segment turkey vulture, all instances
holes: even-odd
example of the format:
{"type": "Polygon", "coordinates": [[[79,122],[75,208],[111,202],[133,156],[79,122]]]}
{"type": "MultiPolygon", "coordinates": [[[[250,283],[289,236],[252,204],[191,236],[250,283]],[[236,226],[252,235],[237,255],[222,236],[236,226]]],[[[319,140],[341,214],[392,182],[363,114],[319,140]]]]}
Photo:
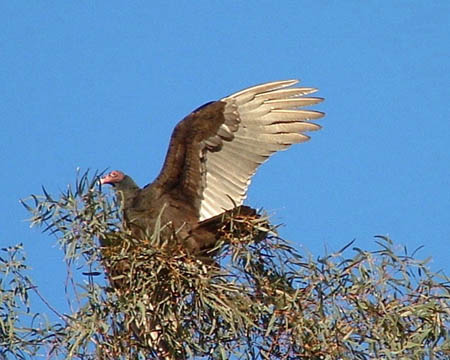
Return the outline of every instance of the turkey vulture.
{"type": "Polygon", "coordinates": [[[293,87],[299,80],[286,80],[266,83],[245,89],[216,101],[209,102],[198,108],[178,123],[173,132],[164,164],[158,177],[150,184],[141,189],[131,178],[120,171],[113,171],[101,179],[101,184],[111,184],[121,198],[124,222],[135,236],[147,236],[151,234],[157,222],[163,225],[169,222],[189,251],[196,253],[214,245],[216,240],[214,232],[208,224],[214,223],[223,212],[238,207],[245,214],[254,213],[251,208],[241,206],[245,197],[252,176],[260,165],[274,152],[288,148],[291,144],[305,142],[310,138],[303,133],[307,131],[319,130],[320,126],[308,121],[321,118],[324,114],[322,112],[298,108],[319,103],[324,99],[304,96],[318,91],[308,87],[293,87]]]}

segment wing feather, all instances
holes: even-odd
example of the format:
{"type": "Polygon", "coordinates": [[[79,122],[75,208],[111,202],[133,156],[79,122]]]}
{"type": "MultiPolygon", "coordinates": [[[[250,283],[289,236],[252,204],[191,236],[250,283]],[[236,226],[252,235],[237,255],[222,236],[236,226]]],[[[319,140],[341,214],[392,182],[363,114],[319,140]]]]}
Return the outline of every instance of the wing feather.
{"type": "Polygon", "coordinates": [[[259,166],[267,160],[270,155],[277,151],[284,150],[293,144],[304,142],[310,138],[302,132],[319,130],[321,126],[307,121],[321,118],[324,114],[318,111],[301,109],[299,107],[314,105],[324,100],[316,97],[302,97],[317,91],[313,88],[289,88],[299,82],[296,80],[285,80],[258,85],[238,92],[220,100],[225,104],[224,114],[226,127],[221,126],[218,132],[222,143],[219,151],[207,151],[205,164],[206,184],[203,190],[199,211],[201,221],[239,205],[244,201],[251,178],[259,166]]]}

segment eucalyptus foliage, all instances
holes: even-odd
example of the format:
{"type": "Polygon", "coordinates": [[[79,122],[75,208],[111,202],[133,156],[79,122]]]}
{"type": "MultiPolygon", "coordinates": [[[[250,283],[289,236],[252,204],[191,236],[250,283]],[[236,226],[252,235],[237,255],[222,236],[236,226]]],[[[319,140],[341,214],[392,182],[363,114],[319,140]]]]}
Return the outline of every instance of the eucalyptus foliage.
{"type": "Polygon", "coordinates": [[[386,237],[376,237],[377,251],[365,251],[350,244],[340,251],[317,259],[302,255],[287,242],[279,238],[275,229],[264,216],[244,217],[237,214],[224,218],[217,247],[211,254],[215,261],[204,261],[186,253],[174,234],[163,239],[161,229],[167,225],[161,223],[147,239],[135,239],[121,226],[120,209],[111,193],[99,188],[97,175],[90,176],[86,173],[77,178],[75,185],[56,197],[43,190],[43,195],[31,197],[23,203],[31,213],[31,225],[40,225],[44,231],[55,235],[63,252],[68,276],[66,292],[70,310],[65,313],[55,309],[39,294],[39,290],[26,275],[27,269],[21,246],[4,249],[1,258],[0,357],[25,359],[37,357],[75,359],[391,359],[448,359],[450,355],[449,327],[450,311],[450,288],[447,276],[430,272],[425,261],[417,260],[386,237]],[[58,317],[51,324],[43,317],[33,313],[29,300],[29,292],[37,294],[58,317]]]}

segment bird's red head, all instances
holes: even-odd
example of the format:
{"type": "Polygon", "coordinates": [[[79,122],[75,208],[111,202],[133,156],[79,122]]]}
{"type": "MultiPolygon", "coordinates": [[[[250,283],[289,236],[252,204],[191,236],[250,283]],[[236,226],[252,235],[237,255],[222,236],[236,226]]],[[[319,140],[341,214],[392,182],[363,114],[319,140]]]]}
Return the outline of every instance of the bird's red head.
{"type": "Polygon", "coordinates": [[[107,184],[114,185],[119,183],[124,179],[125,175],[124,173],[118,170],[113,170],[115,171],[112,171],[100,179],[100,182],[102,185],[107,184]]]}

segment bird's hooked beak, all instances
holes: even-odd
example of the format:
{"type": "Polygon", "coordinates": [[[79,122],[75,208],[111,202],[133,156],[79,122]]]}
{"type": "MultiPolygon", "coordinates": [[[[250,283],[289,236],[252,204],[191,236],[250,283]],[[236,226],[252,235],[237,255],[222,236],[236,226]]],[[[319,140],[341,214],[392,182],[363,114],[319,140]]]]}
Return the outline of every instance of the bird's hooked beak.
{"type": "Polygon", "coordinates": [[[110,180],[109,175],[104,175],[106,176],[101,177],[99,181],[101,185],[109,184],[113,184],[111,182],[111,178],[110,180]]]}

